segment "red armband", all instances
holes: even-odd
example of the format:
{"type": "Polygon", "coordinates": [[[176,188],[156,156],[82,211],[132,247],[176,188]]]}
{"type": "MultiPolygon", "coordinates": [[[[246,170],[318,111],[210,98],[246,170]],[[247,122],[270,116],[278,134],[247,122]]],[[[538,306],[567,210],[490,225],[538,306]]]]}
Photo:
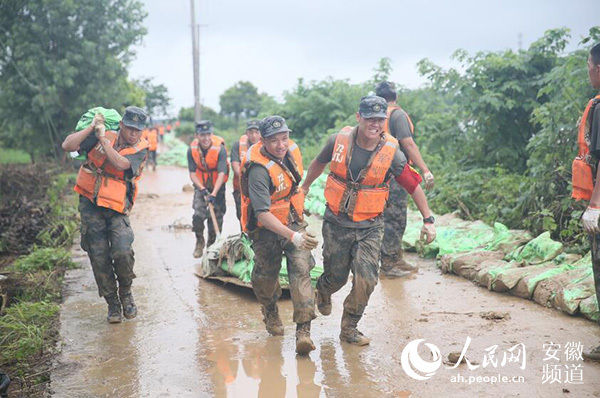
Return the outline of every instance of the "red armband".
{"type": "Polygon", "coordinates": [[[406,164],[401,174],[395,177],[395,179],[409,194],[413,194],[415,190],[422,180],[422,178],[418,172],[413,168],[410,165],[406,164]]]}

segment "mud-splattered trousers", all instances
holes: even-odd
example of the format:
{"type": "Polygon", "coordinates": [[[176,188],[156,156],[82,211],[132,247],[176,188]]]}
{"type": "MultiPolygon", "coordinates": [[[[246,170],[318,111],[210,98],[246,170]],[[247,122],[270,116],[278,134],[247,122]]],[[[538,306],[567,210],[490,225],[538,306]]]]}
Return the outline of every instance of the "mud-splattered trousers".
{"type": "MultiPolygon", "coordinates": [[[[211,219],[209,210],[207,206],[207,201],[197,188],[194,192],[193,205],[194,213],[192,223],[192,229],[195,233],[198,240],[204,243],[204,222],[207,221],[208,227],[208,237],[207,246],[210,246],[216,240],[216,232],[211,219]]],[[[216,195],[216,201],[214,205],[214,210],[219,229],[222,230],[223,218],[226,211],[225,189],[225,185],[223,185],[216,195]]]]}
{"type": "Polygon", "coordinates": [[[397,258],[402,249],[402,241],[407,222],[407,208],[408,194],[406,190],[399,185],[396,181],[392,180],[390,183],[390,191],[387,206],[384,212],[384,231],[383,242],[381,248],[381,253],[382,257],[388,257],[392,261],[397,258]]]}
{"type": "Polygon", "coordinates": [[[600,233],[596,233],[591,235],[590,236],[590,242],[592,257],[592,266],[594,278],[596,296],[597,298],[598,304],[600,307],[600,233]]]}
{"type": "Polygon", "coordinates": [[[128,216],[107,208],[97,206],[84,197],[80,197],[79,208],[81,219],[81,248],[88,253],[100,296],[104,297],[117,294],[117,281],[121,292],[126,291],[130,288],[135,275],[133,271],[134,263],[134,252],[132,248],[134,237],[128,216]]]}
{"type": "Polygon", "coordinates": [[[344,311],[357,316],[362,316],[371,294],[378,281],[378,274],[379,258],[384,231],[384,227],[380,225],[366,228],[352,228],[344,227],[324,219],[322,230],[323,234],[323,263],[324,271],[317,283],[317,290],[326,295],[330,295],[338,291],[346,284],[350,270],[353,274],[352,288],[344,303],[344,311]]]}
{"type": "MultiPolygon", "coordinates": [[[[316,263],[310,251],[297,248],[287,239],[275,233],[263,228],[259,228],[250,235],[253,242],[252,246],[255,254],[252,276],[252,284],[254,292],[259,302],[265,307],[269,307],[275,304],[281,295],[281,288],[279,282],[279,274],[283,253],[286,256],[290,290],[294,311],[292,320],[296,323],[307,323],[316,317],[314,307],[314,292],[311,282],[310,271],[316,263]]],[[[288,227],[295,231],[303,231],[306,227],[306,223],[292,223],[288,227]]]]}

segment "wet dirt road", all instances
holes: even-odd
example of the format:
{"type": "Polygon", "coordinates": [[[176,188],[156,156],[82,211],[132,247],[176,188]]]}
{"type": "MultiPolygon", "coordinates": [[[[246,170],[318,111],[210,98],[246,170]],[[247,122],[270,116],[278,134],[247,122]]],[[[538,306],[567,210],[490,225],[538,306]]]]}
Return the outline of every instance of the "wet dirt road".
{"type": "MultiPolygon", "coordinates": [[[[79,249],[74,247],[74,258],[84,266],[67,274],[65,284],[66,299],[61,308],[61,353],[51,377],[51,391],[58,397],[188,397],[211,396],[251,397],[386,396],[406,397],[459,396],[600,396],[600,365],[565,357],[565,347],[572,342],[588,345],[600,342],[600,328],[593,323],[517,298],[490,292],[458,277],[440,274],[433,261],[409,257],[422,268],[411,280],[380,280],[359,327],[373,342],[364,349],[340,343],[338,338],[343,299],[349,291],[349,285],[332,297],[334,307],[331,317],[319,316],[313,323],[312,336],[317,348],[307,357],[296,357],[291,302],[287,297],[280,302],[280,313],[285,326],[285,337],[270,337],[264,329],[258,304],[250,290],[199,279],[192,273],[197,262],[192,256],[194,237],[190,230],[174,230],[167,227],[175,222],[191,224],[192,193],[182,192],[182,186],[188,182],[188,172],[183,168],[159,167],[156,172],[147,171],[142,179],[140,196],[131,217],[135,233],[136,275],[133,289],[139,310],[138,318],[115,325],[105,323],[106,305],[98,296],[87,256],[79,249]],[[444,360],[449,353],[462,350],[467,338],[471,339],[466,355],[476,369],[470,370],[465,363],[452,370],[448,364],[427,365],[436,359],[424,343],[434,344],[444,360]],[[411,362],[419,375],[431,374],[427,380],[417,380],[408,376],[401,366],[402,350],[414,339],[425,339],[411,362]],[[480,318],[480,311],[509,312],[510,319],[495,321],[480,318]],[[543,344],[561,344],[553,359],[543,344]],[[514,346],[513,354],[525,353],[525,369],[521,369],[523,356],[502,358],[514,346]],[[516,381],[490,383],[500,375],[516,381]]],[[[233,201],[229,192],[224,233],[239,232],[233,201]]],[[[319,231],[318,220],[312,220],[314,230],[319,231]]]]}

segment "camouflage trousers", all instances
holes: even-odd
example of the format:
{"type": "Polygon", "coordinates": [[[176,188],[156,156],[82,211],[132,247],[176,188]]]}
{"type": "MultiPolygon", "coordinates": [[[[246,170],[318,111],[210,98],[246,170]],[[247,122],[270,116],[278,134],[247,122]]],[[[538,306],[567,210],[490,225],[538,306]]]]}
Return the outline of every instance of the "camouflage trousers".
{"type": "Polygon", "coordinates": [[[600,307],[600,234],[596,233],[596,234],[589,235],[592,257],[592,266],[594,278],[596,296],[597,298],[598,304],[600,307]]]}
{"type": "Polygon", "coordinates": [[[344,303],[344,310],[353,315],[362,316],[371,294],[378,281],[378,274],[379,258],[384,231],[382,226],[376,226],[368,228],[347,228],[325,220],[322,227],[323,237],[323,261],[324,271],[317,283],[317,290],[326,295],[330,295],[338,291],[346,284],[350,270],[353,274],[352,288],[344,303]]]}
{"type": "Polygon", "coordinates": [[[117,293],[117,281],[121,292],[129,290],[135,275],[133,271],[134,263],[134,252],[132,248],[134,236],[128,216],[109,209],[97,206],[86,198],[80,197],[79,209],[81,218],[81,247],[88,254],[100,296],[106,297],[117,293]]]}
{"type": "Polygon", "coordinates": [[[241,221],[241,192],[238,190],[234,190],[233,193],[236,209],[236,215],[239,221],[240,219],[241,221]]]}
{"type": "MultiPolygon", "coordinates": [[[[252,281],[253,290],[260,304],[266,307],[274,305],[282,294],[279,282],[279,275],[283,254],[286,256],[290,290],[294,311],[292,320],[296,323],[308,322],[316,317],[314,307],[314,292],[311,282],[310,271],[316,263],[310,251],[297,248],[288,240],[275,233],[259,227],[255,232],[251,233],[252,245],[255,254],[252,281]]],[[[295,231],[305,230],[306,224],[293,223],[290,228],[295,231]]]]}
{"type": "MultiPolygon", "coordinates": [[[[198,189],[195,189],[192,207],[194,211],[192,223],[192,229],[195,233],[197,239],[204,243],[204,222],[207,221],[208,227],[208,237],[207,246],[210,246],[216,240],[216,234],[207,204],[207,202],[198,189]]],[[[220,230],[222,229],[223,217],[226,211],[225,190],[225,185],[218,191],[216,198],[216,202],[214,205],[214,210],[218,226],[220,230]]]]}
{"type": "Polygon", "coordinates": [[[381,248],[381,255],[385,257],[397,258],[402,249],[402,241],[407,222],[407,208],[408,194],[406,190],[399,185],[395,180],[390,181],[390,192],[387,207],[384,212],[384,231],[383,242],[381,248]]]}

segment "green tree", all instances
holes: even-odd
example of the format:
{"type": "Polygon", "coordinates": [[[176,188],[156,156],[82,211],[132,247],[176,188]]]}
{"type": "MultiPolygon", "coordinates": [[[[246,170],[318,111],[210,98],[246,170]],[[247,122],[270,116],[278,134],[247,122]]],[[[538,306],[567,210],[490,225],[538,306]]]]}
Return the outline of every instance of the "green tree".
{"type": "Polygon", "coordinates": [[[374,85],[383,81],[388,81],[390,77],[391,73],[393,69],[391,63],[391,59],[387,57],[383,57],[378,61],[378,65],[374,68],[374,72],[373,81],[374,85]]]}
{"type": "Polygon", "coordinates": [[[135,80],[135,84],[144,92],[145,109],[151,117],[165,116],[168,112],[171,101],[171,99],[168,94],[168,90],[164,84],[154,84],[151,78],[143,78],[141,79],[135,80]]]}
{"type": "Polygon", "coordinates": [[[259,94],[257,89],[252,83],[245,81],[240,81],[233,86],[227,89],[220,97],[219,102],[221,110],[221,114],[234,119],[236,126],[238,125],[240,118],[255,118],[259,113],[263,95],[259,94]]]}
{"type": "Polygon", "coordinates": [[[127,78],[127,66],[133,55],[132,45],[138,43],[146,32],[142,24],[146,14],[139,0],[42,0],[36,1],[14,0],[0,2],[0,115],[2,140],[6,144],[43,155],[60,153],[59,145],[63,136],[73,129],[79,117],[86,109],[99,105],[123,110],[124,106],[133,104],[143,106],[143,95],[127,78]]]}

